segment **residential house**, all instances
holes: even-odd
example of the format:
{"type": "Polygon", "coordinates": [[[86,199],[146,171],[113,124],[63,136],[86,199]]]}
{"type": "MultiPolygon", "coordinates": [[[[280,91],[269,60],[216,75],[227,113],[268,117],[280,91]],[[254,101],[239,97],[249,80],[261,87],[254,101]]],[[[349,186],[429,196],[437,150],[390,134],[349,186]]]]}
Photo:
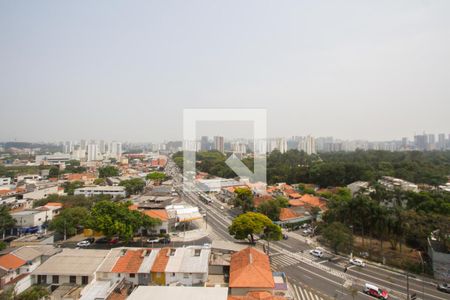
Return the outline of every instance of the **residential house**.
{"type": "Polygon", "coordinates": [[[211,250],[209,247],[197,246],[189,246],[185,248],[171,248],[169,251],[169,259],[165,269],[166,277],[166,285],[175,284],[180,284],[186,286],[193,286],[200,285],[202,286],[206,283],[208,275],[208,263],[211,250]]]}
{"type": "Polygon", "coordinates": [[[224,287],[206,288],[208,287],[191,287],[175,286],[171,287],[161,286],[140,286],[135,290],[133,291],[127,299],[130,300],[145,300],[150,299],[148,295],[151,295],[152,299],[177,300],[189,300],[193,299],[198,300],[227,300],[228,296],[228,288],[224,287]]]}
{"type": "Polygon", "coordinates": [[[154,227],[153,230],[158,233],[163,234],[165,234],[169,232],[169,216],[166,210],[164,209],[151,209],[149,210],[144,210],[143,213],[152,218],[153,218],[157,219],[161,221],[161,224],[154,227]]]}
{"type": "Polygon", "coordinates": [[[68,283],[76,285],[86,285],[93,280],[95,272],[109,252],[108,250],[80,249],[64,249],[63,251],[51,257],[35,269],[31,274],[33,283],[38,284],[48,284],[59,285],[68,283]]]}
{"type": "Polygon", "coordinates": [[[251,292],[268,292],[272,294],[275,286],[274,278],[273,277],[268,256],[262,252],[251,247],[245,249],[235,253],[231,257],[229,286],[231,295],[244,296],[251,292]]]}

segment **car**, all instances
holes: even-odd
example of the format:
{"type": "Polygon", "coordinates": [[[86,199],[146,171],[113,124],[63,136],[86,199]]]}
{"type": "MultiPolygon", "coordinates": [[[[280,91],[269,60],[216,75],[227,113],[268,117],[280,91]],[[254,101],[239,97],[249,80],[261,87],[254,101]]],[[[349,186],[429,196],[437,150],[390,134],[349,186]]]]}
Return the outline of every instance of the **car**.
{"type": "Polygon", "coordinates": [[[374,285],[369,283],[365,283],[363,290],[364,293],[368,295],[373,296],[379,299],[384,299],[384,300],[388,299],[389,296],[387,291],[380,288],[374,285]]]}
{"type": "Polygon", "coordinates": [[[119,238],[118,237],[114,237],[109,240],[109,244],[117,244],[119,242],[119,238]]]}
{"type": "Polygon", "coordinates": [[[93,242],[94,244],[95,238],[93,237],[89,237],[84,240],[87,241],[92,244],[93,242]]]}
{"type": "Polygon", "coordinates": [[[362,267],[365,267],[365,264],[363,260],[357,258],[353,258],[349,260],[350,264],[362,267]]]}
{"type": "Polygon", "coordinates": [[[437,288],[438,290],[443,292],[450,293],[450,284],[446,283],[442,282],[444,283],[439,283],[437,286],[437,288]]]}
{"type": "Polygon", "coordinates": [[[220,209],[223,210],[224,210],[224,206],[220,206],[220,209]]]}
{"type": "Polygon", "coordinates": [[[86,247],[90,246],[91,243],[89,241],[85,240],[78,242],[77,245],[79,247],[86,247]]]}
{"type": "Polygon", "coordinates": [[[308,229],[303,230],[303,234],[308,235],[312,233],[312,229],[308,228],[308,229]]]}
{"type": "Polygon", "coordinates": [[[109,242],[109,239],[105,237],[102,237],[98,239],[95,241],[95,243],[100,244],[105,244],[109,242]]]}
{"type": "Polygon", "coordinates": [[[171,241],[169,237],[161,237],[158,242],[164,244],[169,244],[171,241]]]}
{"type": "Polygon", "coordinates": [[[159,237],[149,237],[151,238],[147,239],[147,242],[150,243],[157,243],[161,240],[160,239],[159,237]]]}
{"type": "Polygon", "coordinates": [[[317,257],[321,258],[323,256],[323,252],[321,250],[317,249],[313,249],[312,251],[311,249],[309,253],[314,256],[317,257]]]}

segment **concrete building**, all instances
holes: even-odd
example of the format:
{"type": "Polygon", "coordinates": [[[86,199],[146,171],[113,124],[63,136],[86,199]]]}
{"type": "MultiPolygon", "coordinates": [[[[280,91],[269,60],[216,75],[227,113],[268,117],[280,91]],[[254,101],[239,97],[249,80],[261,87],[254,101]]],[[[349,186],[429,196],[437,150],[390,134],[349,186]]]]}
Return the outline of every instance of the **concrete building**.
{"type": "Polygon", "coordinates": [[[36,155],[35,160],[37,165],[59,165],[64,164],[70,160],[71,158],[70,154],[60,153],[54,153],[56,154],[40,155],[36,155]]]}
{"type": "Polygon", "coordinates": [[[307,135],[309,136],[303,137],[301,137],[299,141],[298,148],[299,151],[303,151],[307,154],[309,155],[317,153],[316,152],[316,148],[315,139],[311,136],[307,135]]]}
{"type": "Polygon", "coordinates": [[[122,143],[120,142],[113,141],[112,143],[111,141],[109,152],[111,158],[120,159],[122,155],[122,143]]]}
{"type": "Polygon", "coordinates": [[[76,285],[88,285],[94,278],[94,274],[109,252],[108,250],[80,249],[65,249],[61,252],[51,257],[37,268],[31,273],[32,281],[35,284],[49,284],[60,285],[68,283],[76,285]]]}
{"type": "Polygon", "coordinates": [[[98,145],[94,144],[89,144],[87,147],[87,161],[97,161],[101,159],[101,154],[99,153],[99,149],[98,145]]]}
{"type": "Polygon", "coordinates": [[[10,186],[11,184],[11,178],[7,177],[1,177],[0,180],[0,186],[10,186]]]}
{"type": "Polygon", "coordinates": [[[447,249],[442,241],[440,241],[439,230],[432,232],[428,240],[428,254],[432,261],[432,265],[433,269],[434,277],[439,280],[448,282],[450,279],[450,249],[447,249]]]}
{"type": "Polygon", "coordinates": [[[47,221],[51,220],[52,216],[52,212],[45,210],[41,210],[34,209],[30,210],[25,210],[11,213],[11,215],[16,221],[16,225],[18,228],[25,229],[35,227],[40,227],[47,221]]]}
{"type": "Polygon", "coordinates": [[[110,195],[114,197],[119,196],[124,197],[126,196],[126,192],[124,187],[122,186],[94,186],[92,187],[85,187],[76,189],[74,192],[75,195],[93,196],[96,195],[110,195]]]}
{"type": "Polygon", "coordinates": [[[225,300],[229,299],[228,296],[228,288],[224,287],[216,287],[212,288],[204,287],[184,287],[176,286],[172,287],[154,286],[140,286],[135,290],[133,291],[127,299],[130,300],[145,300],[149,299],[149,295],[152,295],[152,299],[179,300],[187,299],[204,300],[225,300]]]}
{"type": "Polygon", "coordinates": [[[222,136],[214,136],[214,145],[213,149],[218,151],[224,153],[224,137],[222,136]]]}

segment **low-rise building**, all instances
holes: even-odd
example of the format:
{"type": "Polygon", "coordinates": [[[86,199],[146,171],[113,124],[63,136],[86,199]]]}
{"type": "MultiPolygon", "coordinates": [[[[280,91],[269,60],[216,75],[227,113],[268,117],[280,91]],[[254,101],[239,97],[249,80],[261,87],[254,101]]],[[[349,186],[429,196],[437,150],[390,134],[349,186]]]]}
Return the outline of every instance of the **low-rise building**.
{"type": "Polygon", "coordinates": [[[65,249],[61,252],[51,257],[37,268],[31,273],[32,281],[35,284],[48,284],[59,285],[64,284],[87,285],[93,280],[95,271],[103,261],[109,252],[108,250],[78,249],[65,249]]]}
{"type": "Polygon", "coordinates": [[[213,288],[203,287],[187,287],[177,286],[173,287],[155,286],[140,286],[135,290],[133,291],[127,299],[130,300],[144,300],[149,299],[149,295],[151,295],[152,299],[179,300],[189,299],[202,300],[225,300],[229,299],[228,296],[228,288],[224,287],[217,287],[213,288]]]}
{"type": "Polygon", "coordinates": [[[402,179],[396,178],[389,176],[383,176],[382,178],[377,181],[386,188],[390,190],[399,189],[406,191],[419,192],[419,187],[415,184],[402,179]]]}
{"type": "Polygon", "coordinates": [[[124,197],[126,196],[126,192],[124,187],[122,186],[93,186],[91,187],[86,187],[75,189],[74,194],[77,195],[83,195],[87,197],[97,195],[110,195],[114,197],[121,196],[119,197],[124,197]]]}

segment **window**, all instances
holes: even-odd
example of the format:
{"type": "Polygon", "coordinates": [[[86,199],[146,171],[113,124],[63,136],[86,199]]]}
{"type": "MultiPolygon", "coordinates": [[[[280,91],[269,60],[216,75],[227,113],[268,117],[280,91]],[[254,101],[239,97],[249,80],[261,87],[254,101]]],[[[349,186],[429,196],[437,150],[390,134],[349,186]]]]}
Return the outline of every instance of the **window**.
{"type": "Polygon", "coordinates": [[[170,249],[170,254],[168,255],[173,256],[174,256],[176,251],[176,249],[170,249]]]}
{"type": "Polygon", "coordinates": [[[195,256],[200,256],[201,250],[202,249],[195,249],[194,257],[195,256]]]}
{"type": "Polygon", "coordinates": [[[88,276],[82,276],[82,283],[83,285],[87,285],[88,283],[88,276]]]}
{"type": "Polygon", "coordinates": [[[38,284],[46,284],[46,275],[38,275],[38,284]]]}
{"type": "Polygon", "coordinates": [[[131,273],[129,274],[130,278],[135,278],[135,274],[133,273],[131,273]]]}
{"type": "Polygon", "coordinates": [[[53,275],[52,278],[52,283],[54,284],[58,284],[59,282],[59,276],[57,275],[53,275]]]}
{"type": "Polygon", "coordinates": [[[175,277],[175,273],[172,273],[172,277],[175,277]]]}
{"type": "Polygon", "coordinates": [[[76,283],[76,276],[70,276],[69,281],[71,283],[76,283]]]}
{"type": "Polygon", "coordinates": [[[184,273],[183,276],[185,279],[189,278],[189,274],[188,273],[184,273]]]}

